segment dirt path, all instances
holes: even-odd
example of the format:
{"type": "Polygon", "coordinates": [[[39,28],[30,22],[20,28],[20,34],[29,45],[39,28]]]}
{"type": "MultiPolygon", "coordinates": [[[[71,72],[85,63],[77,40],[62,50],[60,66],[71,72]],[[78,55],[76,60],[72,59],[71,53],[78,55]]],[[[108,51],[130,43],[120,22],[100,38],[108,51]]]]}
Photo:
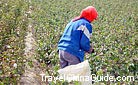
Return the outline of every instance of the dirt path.
{"type": "MultiPolygon", "coordinates": [[[[36,53],[37,44],[34,37],[34,29],[33,27],[31,18],[29,18],[29,22],[30,22],[28,26],[28,29],[26,34],[27,34],[25,38],[25,47],[24,51],[25,49],[24,55],[25,55],[24,57],[26,61],[24,68],[25,72],[24,73],[21,77],[19,83],[19,85],[47,85],[46,82],[42,82],[42,79],[40,74],[45,72],[44,69],[41,68],[40,64],[35,58],[37,54],[36,53]],[[30,65],[31,63],[31,67],[30,65]]],[[[29,12],[27,13],[32,13],[31,6],[29,8],[29,12]]]]}

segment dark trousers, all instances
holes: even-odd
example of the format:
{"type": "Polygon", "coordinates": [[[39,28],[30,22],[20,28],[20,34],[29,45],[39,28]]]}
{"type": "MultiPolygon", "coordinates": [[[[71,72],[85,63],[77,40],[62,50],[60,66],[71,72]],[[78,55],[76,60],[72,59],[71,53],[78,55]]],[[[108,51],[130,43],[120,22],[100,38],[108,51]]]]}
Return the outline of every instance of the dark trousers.
{"type": "Polygon", "coordinates": [[[70,65],[74,65],[80,63],[80,60],[75,56],[65,51],[61,50],[59,50],[59,54],[60,62],[60,67],[63,68],[70,65]]]}

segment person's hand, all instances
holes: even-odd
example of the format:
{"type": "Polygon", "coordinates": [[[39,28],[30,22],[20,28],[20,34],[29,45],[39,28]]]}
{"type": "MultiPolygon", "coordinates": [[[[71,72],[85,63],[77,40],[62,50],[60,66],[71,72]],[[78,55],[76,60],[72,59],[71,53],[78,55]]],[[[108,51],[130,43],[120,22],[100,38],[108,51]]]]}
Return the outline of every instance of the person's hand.
{"type": "Polygon", "coordinates": [[[89,51],[87,52],[90,53],[94,53],[94,51],[93,44],[92,44],[89,51]]]}

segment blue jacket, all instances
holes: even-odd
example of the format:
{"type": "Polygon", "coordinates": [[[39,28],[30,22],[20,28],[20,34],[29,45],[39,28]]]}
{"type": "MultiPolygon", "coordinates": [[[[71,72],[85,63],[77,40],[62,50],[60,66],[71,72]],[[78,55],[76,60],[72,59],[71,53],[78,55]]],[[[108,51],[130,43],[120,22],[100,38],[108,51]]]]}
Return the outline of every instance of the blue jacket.
{"type": "Polygon", "coordinates": [[[59,41],[58,46],[58,50],[63,50],[79,58],[81,62],[84,60],[84,54],[86,50],[86,52],[89,51],[90,47],[90,36],[92,33],[92,26],[89,21],[83,18],[82,18],[78,20],[73,22],[74,21],[69,22],[66,27],[62,36],[59,41]]]}

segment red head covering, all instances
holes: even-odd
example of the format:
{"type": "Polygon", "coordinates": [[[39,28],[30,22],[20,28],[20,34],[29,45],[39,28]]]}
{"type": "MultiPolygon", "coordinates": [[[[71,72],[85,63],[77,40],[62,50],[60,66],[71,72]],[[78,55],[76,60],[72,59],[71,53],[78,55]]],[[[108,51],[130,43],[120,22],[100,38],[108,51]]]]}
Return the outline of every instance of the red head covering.
{"type": "Polygon", "coordinates": [[[93,20],[97,19],[98,15],[97,10],[96,11],[95,7],[91,6],[89,6],[87,7],[81,11],[80,16],[77,17],[72,20],[75,21],[81,19],[79,18],[84,18],[88,20],[90,22],[95,21],[93,20]]]}

